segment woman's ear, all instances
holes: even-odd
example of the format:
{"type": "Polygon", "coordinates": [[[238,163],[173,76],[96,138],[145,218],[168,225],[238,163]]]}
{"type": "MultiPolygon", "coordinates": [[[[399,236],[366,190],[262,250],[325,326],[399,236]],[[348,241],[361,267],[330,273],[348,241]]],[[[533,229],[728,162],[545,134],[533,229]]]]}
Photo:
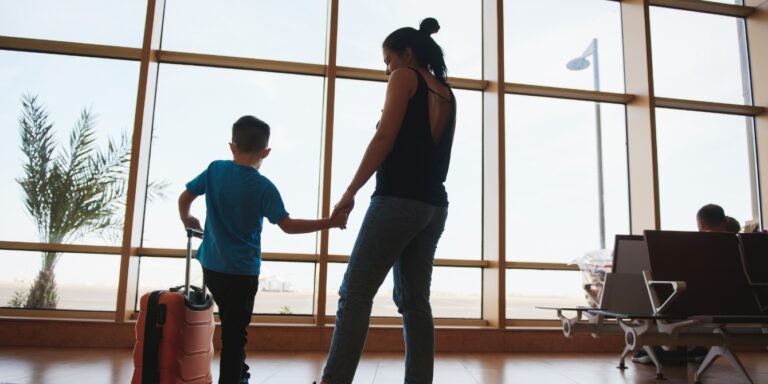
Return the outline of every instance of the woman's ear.
{"type": "Polygon", "coordinates": [[[415,62],[415,56],[412,48],[408,47],[403,51],[403,55],[402,55],[405,60],[405,62],[409,64],[409,65],[415,62]]]}

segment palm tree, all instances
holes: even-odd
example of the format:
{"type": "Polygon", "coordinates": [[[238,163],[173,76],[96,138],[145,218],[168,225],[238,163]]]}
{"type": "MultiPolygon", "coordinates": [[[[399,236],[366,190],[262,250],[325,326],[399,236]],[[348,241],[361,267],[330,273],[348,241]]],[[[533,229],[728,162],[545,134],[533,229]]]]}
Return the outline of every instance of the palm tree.
{"type": "MultiPolygon", "coordinates": [[[[95,141],[95,118],[88,108],[83,109],[78,120],[70,133],[68,147],[61,148],[54,137],[53,126],[48,120],[48,113],[36,96],[24,95],[22,99],[23,112],[19,119],[22,151],[25,156],[24,175],[16,180],[24,191],[24,203],[27,212],[35,223],[40,241],[44,243],[66,243],[82,238],[85,234],[120,235],[123,226],[121,212],[124,208],[127,172],[130,159],[130,144],[125,133],[116,141],[109,138],[106,150],[97,147],[95,141]]],[[[41,253],[42,267],[27,293],[16,293],[10,304],[17,307],[34,308],[56,308],[58,301],[54,270],[61,253],[46,251],[41,253]]],[[[162,197],[162,190],[167,183],[155,183],[153,195],[162,197]]]]}

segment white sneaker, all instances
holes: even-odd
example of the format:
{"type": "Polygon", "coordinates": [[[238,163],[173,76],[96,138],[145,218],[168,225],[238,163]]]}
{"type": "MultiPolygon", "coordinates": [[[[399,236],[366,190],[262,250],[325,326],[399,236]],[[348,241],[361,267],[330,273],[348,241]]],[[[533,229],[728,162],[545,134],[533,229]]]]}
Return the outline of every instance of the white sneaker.
{"type": "Polygon", "coordinates": [[[634,353],[631,359],[632,362],[642,364],[652,364],[652,360],[650,356],[643,350],[639,350],[634,353]]]}

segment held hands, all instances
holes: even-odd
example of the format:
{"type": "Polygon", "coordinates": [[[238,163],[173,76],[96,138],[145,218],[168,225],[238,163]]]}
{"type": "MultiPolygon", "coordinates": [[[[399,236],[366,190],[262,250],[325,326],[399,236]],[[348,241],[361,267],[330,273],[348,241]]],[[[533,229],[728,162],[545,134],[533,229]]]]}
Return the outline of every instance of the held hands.
{"type": "Polygon", "coordinates": [[[181,219],[183,224],[185,228],[190,228],[200,230],[202,231],[202,227],[199,221],[196,217],[190,215],[186,217],[181,219]]]}
{"type": "Polygon", "coordinates": [[[346,226],[348,218],[348,212],[340,211],[338,210],[334,210],[328,220],[330,221],[331,228],[335,228],[346,229],[346,226]]]}
{"type": "Polygon", "coordinates": [[[337,227],[342,229],[346,229],[346,224],[349,214],[354,207],[354,194],[347,191],[335,206],[333,211],[331,215],[331,219],[335,227],[336,221],[333,219],[339,220],[343,217],[343,223],[337,227]]]}

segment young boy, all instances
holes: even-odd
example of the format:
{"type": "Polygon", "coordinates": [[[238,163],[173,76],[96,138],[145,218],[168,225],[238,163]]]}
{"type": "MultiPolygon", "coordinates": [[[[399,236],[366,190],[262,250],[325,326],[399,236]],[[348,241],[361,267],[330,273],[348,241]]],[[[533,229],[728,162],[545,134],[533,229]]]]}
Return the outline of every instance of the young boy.
{"type": "Polygon", "coordinates": [[[190,214],[191,203],[200,195],[205,195],[207,210],[203,240],[196,255],[203,267],[204,279],[219,309],[222,342],[219,384],[248,383],[248,366],[244,363],[247,338],[247,329],[251,318],[261,265],[261,231],[264,217],[287,233],[306,233],[334,227],[345,228],[346,215],[342,214],[318,220],[291,219],[276,187],[257,170],[270,152],[268,145],[270,126],[253,116],[243,116],[235,122],[232,128],[232,142],[230,146],[233,156],[233,161],[214,161],[199,175],[187,184],[179,199],[179,215],[185,227],[201,229],[199,220],[190,214]]]}

